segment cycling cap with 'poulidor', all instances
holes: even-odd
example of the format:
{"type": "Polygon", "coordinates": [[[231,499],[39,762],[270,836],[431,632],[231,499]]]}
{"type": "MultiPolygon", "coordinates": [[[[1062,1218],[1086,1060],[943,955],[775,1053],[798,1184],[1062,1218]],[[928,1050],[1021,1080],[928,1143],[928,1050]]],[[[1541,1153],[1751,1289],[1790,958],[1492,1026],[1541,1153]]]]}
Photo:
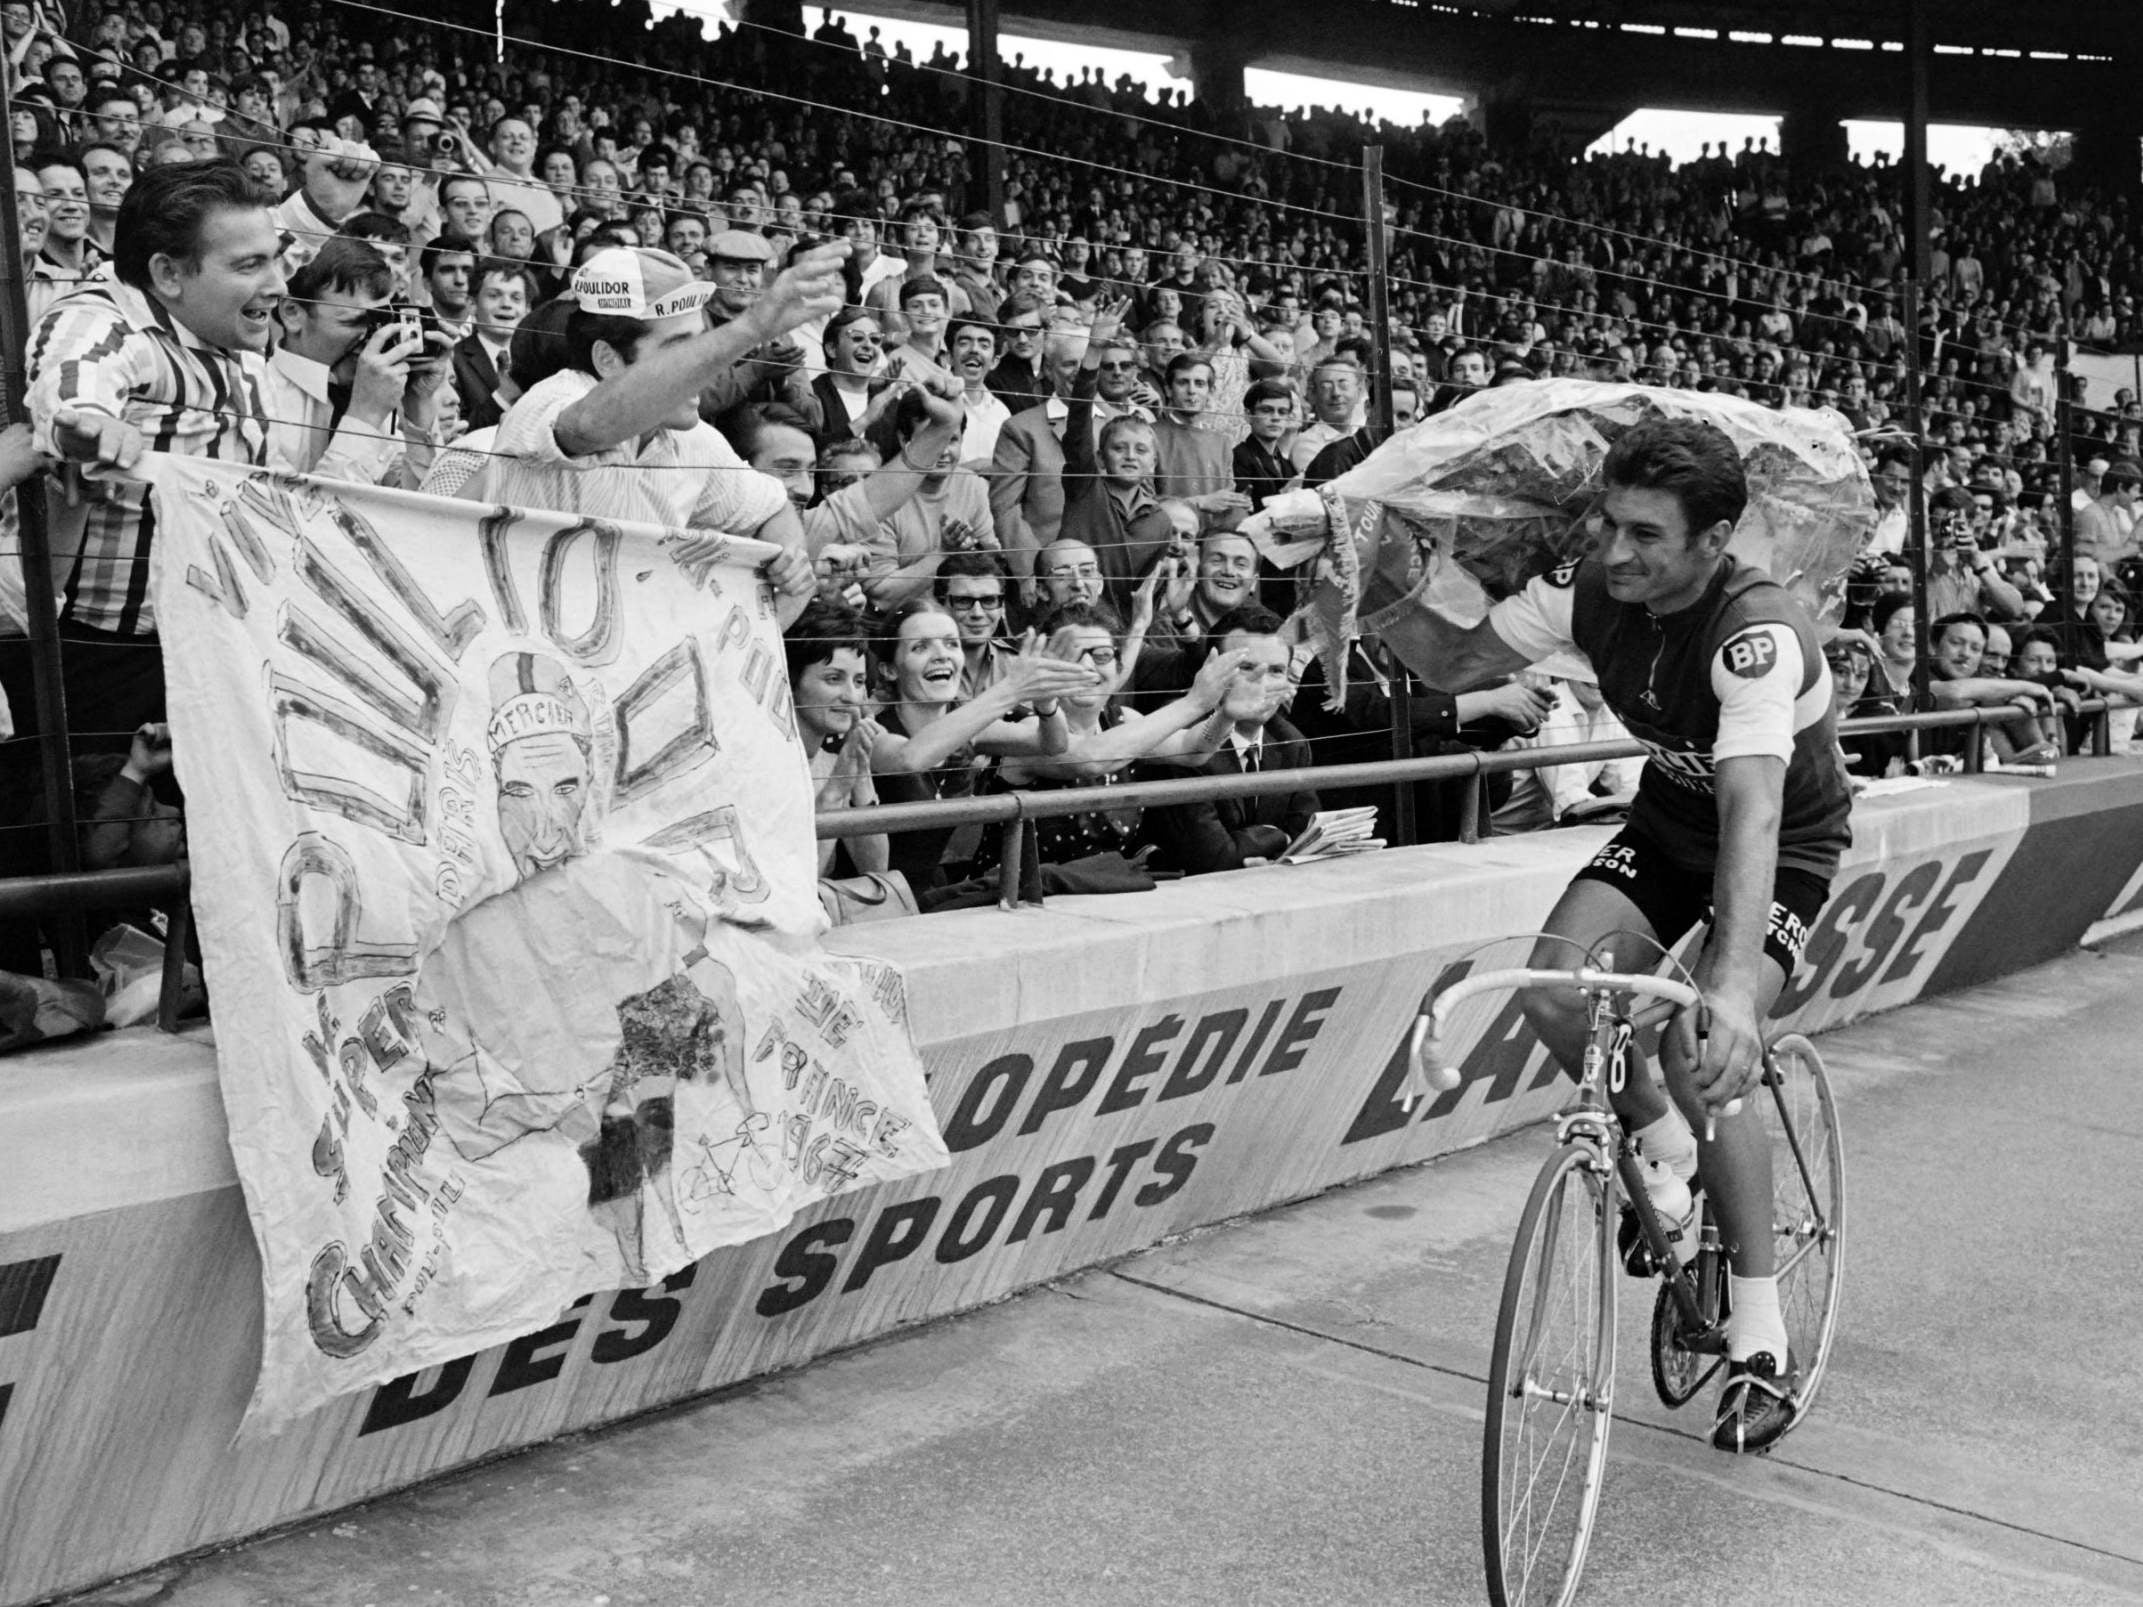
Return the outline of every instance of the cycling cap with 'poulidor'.
{"type": "Polygon", "coordinates": [[[596,252],[574,274],[571,288],[581,308],[587,312],[640,320],[656,320],[701,310],[715,292],[714,284],[697,279],[685,262],[668,252],[644,248],[632,249],[613,247],[596,252]]]}

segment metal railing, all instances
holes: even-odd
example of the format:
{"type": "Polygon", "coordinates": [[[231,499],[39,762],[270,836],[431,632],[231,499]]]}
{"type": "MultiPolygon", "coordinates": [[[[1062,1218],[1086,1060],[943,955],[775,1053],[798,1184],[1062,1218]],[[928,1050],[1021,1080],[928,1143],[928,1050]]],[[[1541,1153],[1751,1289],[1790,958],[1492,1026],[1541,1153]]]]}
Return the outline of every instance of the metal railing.
{"type": "MultiPolygon", "coordinates": [[[[1023,899],[1020,879],[1027,822],[1105,809],[1146,808],[1323,788],[1385,786],[1456,780],[1466,782],[1459,842],[1481,840],[1488,776],[1548,767],[1643,756],[1644,747],[1633,740],[1491,751],[1364,763],[997,794],[979,798],[925,801],[819,813],[814,820],[817,838],[826,839],[973,825],[1002,826],[997,903],[1005,910],[1040,904],[1040,895],[1023,899]]],[[[185,951],[191,923],[189,867],[184,861],[171,865],[0,879],[0,920],[65,912],[134,907],[163,907],[169,916],[158,1023],[167,1033],[178,1028],[185,951]]],[[[1906,732],[1911,752],[1924,729],[1972,727],[1960,768],[1968,774],[1981,771],[1980,727],[2005,717],[1996,709],[1970,708],[1853,720],[1840,725],[1841,737],[1906,732]]],[[[2083,700],[2078,711],[2091,719],[2091,755],[2110,756],[2112,714],[2138,706],[2105,698],[2083,700]]]]}

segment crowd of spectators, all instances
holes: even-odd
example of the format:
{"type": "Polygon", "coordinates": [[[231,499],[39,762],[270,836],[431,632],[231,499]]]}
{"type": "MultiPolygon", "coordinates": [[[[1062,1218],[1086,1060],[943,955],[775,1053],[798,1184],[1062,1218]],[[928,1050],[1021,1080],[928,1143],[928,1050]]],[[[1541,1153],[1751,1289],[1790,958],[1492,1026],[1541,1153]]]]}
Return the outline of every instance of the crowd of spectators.
{"type": "MultiPolygon", "coordinates": [[[[490,11],[452,3],[424,17],[324,0],[236,12],[137,0],[76,12],[0,4],[29,309],[32,429],[0,435],[0,482],[47,481],[76,751],[126,753],[76,777],[91,820],[150,819],[167,855],[181,843],[161,734],[162,690],[140,486],[82,472],[155,444],[352,480],[606,512],[774,539],[796,698],[825,807],[1389,756],[1395,710],[1415,753],[1615,735],[1587,686],[1529,681],[1456,696],[1413,682],[1371,642],[1337,711],[1285,618],[1291,598],[1237,528],[1276,491],[1333,478],[1375,447],[1357,154],[1368,139],[1387,152],[1393,414],[1401,427],[1486,387],[1571,376],[1725,392],[1771,406],[1831,407],[1863,440],[1884,512],[1832,659],[1861,712],[1910,702],[2012,704],[1989,729],[2000,756],[2030,761],[2074,746],[2077,694],[2127,691],[2143,412],[2132,393],[2058,437],[2063,352],[2142,338],[2143,231],[2133,195],[2082,188],[2040,162],[2007,157],[1935,185],[1933,272],[1916,330],[1901,323],[1902,173],[1883,163],[1798,171],[1759,141],[1678,165],[1640,150],[1580,157],[1548,135],[1500,149],[1467,123],[1375,128],[1334,109],[1220,108],[1181,92],[1007,65],[1001,207],[991,210],[967,78],[949,51],[917,63],[826,13],[811,35],[648,15],[643,2],[533,10],[497,60],[490,11]],[[1916,694],[1907,535],[1915,427],[1932,443],[1920,479],[1934,536],[1928,688],[1916,694]],[[638,288],[615,309],[575,300],[590,262],[638,288]],[[1907,352],[1926,374],[1920,417],[1907,411],[1907,352]],[[758,473],[656,474],[682,463],[758,473]]],[[[1273,858],[1325,801],[1306,791],[1133,814],[1093,810],[1039,833],[1039,857],[1071,885],[1126,885],[1273,858]]],[[[926,905],[979,897],[999,845],[977,831],[829,843],[829,874],[900,871],[926,905]]],[[[1573,765],[1496,802],[1506,830],[1600,817],[1628,796],[1626,773],[1573,765]]],[[[37,792],[18,763],[0,793],[0,873],[35,864],[37,792]]],[[[34,731],[25,652],[0,642],[0,717],[34,731]]],[[[1420,788],[1424,835],[1458,832],[1456,795],[1420,788]]],[[[0,631],[24,626],[21,578],[1,562],[0,631]]]]}

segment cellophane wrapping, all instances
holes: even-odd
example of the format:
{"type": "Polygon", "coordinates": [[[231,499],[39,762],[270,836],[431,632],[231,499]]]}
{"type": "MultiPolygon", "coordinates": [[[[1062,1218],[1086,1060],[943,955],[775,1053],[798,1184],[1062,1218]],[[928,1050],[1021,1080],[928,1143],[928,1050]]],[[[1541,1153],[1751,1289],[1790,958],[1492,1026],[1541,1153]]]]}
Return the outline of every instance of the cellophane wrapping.
{"type": "Polygon", "coordinates": [[[1269,559],[1284,568],[1301,566],[1298,628],[1322,659],[1333,707],[1345,696],[1347,643],[1363,631],[1379,634],[1429,685],[1446,685],[1440,667],[1405,621],[1424,607],[1467,625],[1536,576],[1584,554],[1592,544],[1603,462],[1615,442],[1631,427],[1659,417],[1695,417],[1719,426],[1742,453],[1750,497],[1730,547],[1735,554],[1766,569],[1823,623],[1842,613],[1847,570],[1873,533],[1877,515],[1870,481],[1845,421],[1831,410],[1775,409],[1720,394],[1560,379],[1487,389],[1397,434],[1349,472],[1315,491],[1292,491],[1272,500],[1244,526],[1269,559]]]}

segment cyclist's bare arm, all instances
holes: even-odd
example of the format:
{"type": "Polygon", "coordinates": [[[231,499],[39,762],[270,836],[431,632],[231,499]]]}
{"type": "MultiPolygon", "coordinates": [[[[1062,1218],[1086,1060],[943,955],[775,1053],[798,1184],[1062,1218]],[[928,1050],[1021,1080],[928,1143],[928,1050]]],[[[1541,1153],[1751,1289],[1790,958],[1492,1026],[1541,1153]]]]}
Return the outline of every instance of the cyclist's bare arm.
{"type": "Polygon", "coordinates": [[[1575,651],[1574,627],[1577,563],[1536,577],[1518,591],[1496,602],[1483,618],[1466,626],[1430,606],[1406,611],[1382,629],[1384,643],[1404,661],[1415,665],[1434,664],[1438,690],[1462,695],[1561,653],[1575,651]]]}
{"type": "Polygon", "coordinates": [[[1386,631],[1384,640],[1412,662],[1437,664],[1439,689],[1457,694],[1469,691],[1520,671],[1536,660],[1510,644],[1497,630],[1490,615],[1470,626],[1462,626],[1425,607],[1386,631]]]}
{"type": "Polygon", "coordinates": [[[1743,1093],[1757,1071],[1762,1047],[1761,1022],[1769,1003],[1763,946],[1773,898],[1786,764],[1772,755],[1743,755],[1719,759],[1715,784],[1721,833],[1714,883],[1714,917],[1711,934],[1696,968],[1696,979],[1707,1000],[1710,1028],[1696,1082],[1714,1108],[1743,1093]]]}

